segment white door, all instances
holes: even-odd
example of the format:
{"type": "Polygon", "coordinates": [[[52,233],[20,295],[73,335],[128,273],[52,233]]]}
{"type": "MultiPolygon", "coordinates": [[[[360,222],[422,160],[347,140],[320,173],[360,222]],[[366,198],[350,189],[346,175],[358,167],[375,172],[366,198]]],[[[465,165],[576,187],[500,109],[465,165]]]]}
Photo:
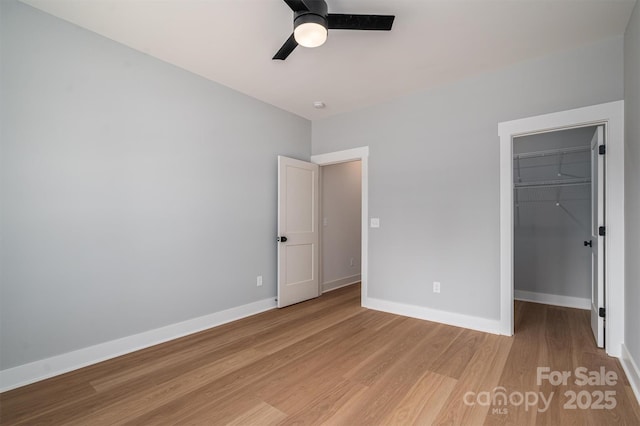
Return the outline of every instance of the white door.
{"type": "Polygon", "coordinates": [[[600,235],[600,229],[604,230],[605,219],[604,214],[604,175],[604,155],[599,154],[600,146],[604,146],[604,126],[598,126],[591,142],[591,159],[592,181],[591,185],[592,191],[591,197],[592,211],[591,237],[592,251],[592,287],[591,310],[591,325],[598,348],[604,346],[604,323],[605,319],[600,310],[605,308],[604,278],[605,274],[604,255],[604,235],[600,235]]]}
{"type": "Polygon", "coordinates": [[[315,164],[280,156],[278,158],[278,287],[277,306],[280,308],[319,296],[318,266],[319,262],[318,237],[319,233],[318,224],[319,209],[318,204],[319,166],[315,164]]]}

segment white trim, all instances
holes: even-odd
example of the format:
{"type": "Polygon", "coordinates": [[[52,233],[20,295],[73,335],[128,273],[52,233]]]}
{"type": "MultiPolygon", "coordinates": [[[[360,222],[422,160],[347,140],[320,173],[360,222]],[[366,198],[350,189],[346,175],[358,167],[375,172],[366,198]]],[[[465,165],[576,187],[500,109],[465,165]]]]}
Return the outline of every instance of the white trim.
{"type": "Polygon", "coordinates": [[[369,156],[369,147],[365,146],[346,150],[314,155],[311,156],[311,162],[315,163],[322,166],[341,163],[351,161],[360,160],[369,156]]]}
{"type": "Polygon", "coordinates": [[[640,402],[640,368],[638,368],[638,365],[632,357],[624,343],[621,346],[621,355],[620,360],[621,364],[636,398],[639,404],[640,402]]]}
{"type": "Polygon", "coordinates": [[[516,300],[566,307],[587,310],[591,310],[591,302],[589,298],[583,298],[568,296],[543,293],[518,290],[514,290],[514,297],[516,300]]]}
{"type": "Polygon", "coordinates": [[[318,261],[318,292],[319,296],[324,292],[323,288],[324,278],[324,258],[323,254],[324,248],[324,229],[323,225],[324,193],[324,172],[323,167],[318,167],[318,219],[318,254],[319,252],[318,261]]]}
{"type": "Polygon", "coordinates": [[[368,298],[367,303],[364,307],[371,309],[424,320],[485,332],[495,334],[501,334],[501,325],[499,320],[494,320],[485,318],[466,315],[445,311],[437,310],[425,307],[394,302],[373,298],[368,298]]]}
{"type": "Polygon", "coordinates": [[[37,361],[0,371],[0,392],[6,391],[68,372],[126,354],[175,339],[269,310],[277,307],[273,297],[189,320],[107,342],[37,361]]]}
{"type": "Polygon", "coordinates": [[[322,293],[331,291],[357,283],[361,281],[361,275],[359,274],[354,275],[338,279],[328,282],[322,284],[322,293]]]}
{"type": "Polygon", "coordinates": [[[362,307],[366,305],[368,294],[368,204],[368,167],[369,147],[365,146],[336,152],[321,154],[311,156],[311,162],[323,166],[345,162],[361,160],[361,175],[362,179],[361,186],[361,201],[362,205],[361,210],[361,298],[362,307]]]}
{"type": "Polygon", "coordinates": [[[515,136],[547,132],[568,128],[604,124],[607,132],[606,136],[607,154],[605,158],[606,166],[606,199],[605,203],[607,234],[605,241],[605,259],[606,263],[605,292],[607,317],[605,350],[609,355],[619,357],[624,334],[624,100],[499,123],[498,128],[500,139],[500,315],[502,334],[512,335],[514,323],[513,316],[513,244],[512,141],[515,136]]]}

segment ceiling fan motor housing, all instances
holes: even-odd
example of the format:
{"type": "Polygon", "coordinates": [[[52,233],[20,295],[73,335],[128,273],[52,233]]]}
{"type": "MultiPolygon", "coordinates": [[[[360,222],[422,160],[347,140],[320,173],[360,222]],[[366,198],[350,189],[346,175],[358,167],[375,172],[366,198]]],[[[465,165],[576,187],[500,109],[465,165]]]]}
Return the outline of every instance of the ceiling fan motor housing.
{"type": "Polygon", "coordinates": [[[324,1],[306,0],[305,4],[309,10],[294,11],[294,29],[304,23],[313,23],[321,25],[326,28],[328,28],[328,22],[327,18],[328,14],[328,8],[326,2],[324,1]]]}
{"type": "Polygon", "coordinates": [[[328,28],[328,23],[326,15],[320,15],[310,12],[301,12],[296,14],[294,21],[294,29],[298,27],[299,25],[307,23],[313,23],[321,25],[325,28],[328,28]]]}

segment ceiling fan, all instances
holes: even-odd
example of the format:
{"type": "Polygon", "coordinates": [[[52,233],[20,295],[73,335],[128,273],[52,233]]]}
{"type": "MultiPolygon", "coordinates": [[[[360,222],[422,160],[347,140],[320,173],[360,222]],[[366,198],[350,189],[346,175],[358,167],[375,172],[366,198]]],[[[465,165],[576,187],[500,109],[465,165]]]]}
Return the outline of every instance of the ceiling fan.
{"type": "Polygon", "coordinates": [[[327,38],[328,29],[355,30],[367,30],[390,31],[395,17],[391,15],[369,15],[347,14],[336,14],[328,13],[328,8],[325,0],[283,0],[294,11],[294,31],[272,59],[285,60],[289,55],[299,44],[305,47],[317,47],[323,44],[327,38]]]}

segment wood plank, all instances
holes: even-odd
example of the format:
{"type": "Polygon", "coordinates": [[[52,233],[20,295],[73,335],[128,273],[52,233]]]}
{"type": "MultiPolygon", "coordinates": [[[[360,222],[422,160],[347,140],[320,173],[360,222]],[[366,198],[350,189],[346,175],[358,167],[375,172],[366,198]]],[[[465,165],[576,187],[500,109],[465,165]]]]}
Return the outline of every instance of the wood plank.
{"type": "Polygon", "coordinates": [[[403,328],[386,339],[384,345],[380,346],[357,366],[344,375],[346,378],[360,382],[366,386],[370,386],[376,382],[380,376],[384,375],[397,360],[401,356],[409,351],[419,342],[427,336],[430,330],[424,327],[420,320],[411,319],[407,319],[403,328]]]}
{"type": "Polygon", "coordinates": [[[486,334],[473,330],[461,329],[462,331],[455,338],[442,354],[436,359],[430,369],[439,374],[446,375],[453,378],[458,379],[467,366],[469,362],[483,342],[486,334]]]}
{"type": "Polygon", "coordinates": [[[633,416],[631,416],[631,418],[636,419],[640,419],[640,404],[636,403],[634,405],[633,401],[636,400],[636,397],[630,385],[626,384],[625,384],[624,388],[625,390],[626,400],[630,401],[629,402],[629,406],[631,407],[631,411],[633,411],[633,416]]]}
{"type": "Polygon", "coordinates": [[[288,416],[265,402],[261,402],[250,410],[227,423],[228,426],[266,426],[278,424],[288,416]]]}
{"type": "Polygon", "coordinates": [[[480,345],[462,373],[447,402],[438,414],[434,423],[439,424],[483,424],[489,410],[489,406],[479,404],[476,399],[474,405],[469,405],[468,391],[477,395],[481,392],[491,392],[497,387],[514,339],[502,336],[484,334],[480,345]]]}
{"type": "Polygon", "coordinates": [[[410,424],[425,425],[432,424],[451,394],[458,381],[449,377],[428,371],[427,370],[406,394],[395,408],[382,420],[381,424],[410,424]]]}
{"type": "MultiPolygon", "coordinates": [[[[545,357],[541,358],[540,367],[547,367],[552,371],[571,371],[576,367],[573,363],[574,358],[572,344],[571,331],[568,324],[571,311],[565,308],[555,307],[546,305],[546,320],[543,327],[544,335],[542,342],[548,350],[545,357]]],[[[564,394],[568,389],[565,385],[554,385],[548,380],[544,380],[538,390],[548,397],[552,397],[549,409],[543,412],[537,412],[536,422],[544,424],[560,424],[567,421],[567,410],[563,409],[566,401],[564,394]]],[[[578,424],[588,424],[582,412],[578,410],[573,410],[572,420],[578,424]]]]}
{"type": "MultiPolygon", "coordinates": [[[[512,344],[510,352],[502,372],[498,385],[504,387],[507,394],[518,392],[522,393],[531,392],[539,392],[536,374],[531,374],[539,366],[541,366],[541,359],[547,358],[545,345],[532,346],[531,342],[538,342],[544,339],[544,327],[540,327],[546,322],[546,306],[541,304],[516,302],[519,314],[517,323],[516,334],[512,344]]],[[[515,409],[511,407],[491,407],[498,409],[488,411],[485,425],[514,425],[535,424],[538,410],[515,409]]]]}
{"type": "Polygon", "coordinates": [[[348,403],[359,399],[367,387],[355,382],[347,380],[343,380],[335,384],[332,381],[332,386],[322,392],[312,392],[313,398],[297,406],[297,409],[293,407],[289,409],[292,414],[279,424],[286,425],[306,425],[319,424],[323,423],[335,415],[335,413],[348,403]]]}

